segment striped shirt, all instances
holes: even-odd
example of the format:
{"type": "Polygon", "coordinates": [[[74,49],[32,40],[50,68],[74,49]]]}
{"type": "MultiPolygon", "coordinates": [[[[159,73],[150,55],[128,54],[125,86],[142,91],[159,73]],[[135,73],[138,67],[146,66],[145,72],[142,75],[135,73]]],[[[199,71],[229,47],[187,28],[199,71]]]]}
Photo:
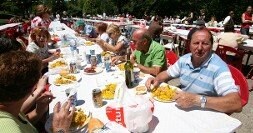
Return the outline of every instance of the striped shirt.
{"type": "Polygon", "coordinates": [[[235,84],[234,80],[226,63],[217,55],[213,53],[208,60],[204,62],[200,67],[194,68],[192,63],[191,60],[191,53],[190,53],[183,56],[173,65],[171,65],[167,71],[170,76],[174,78],[180,78],[181,88],[184,92],[185,91],[198,94],[212,96],[223,96],[229,93],[236,92],[238,92],[238,88],[235,84]]]}

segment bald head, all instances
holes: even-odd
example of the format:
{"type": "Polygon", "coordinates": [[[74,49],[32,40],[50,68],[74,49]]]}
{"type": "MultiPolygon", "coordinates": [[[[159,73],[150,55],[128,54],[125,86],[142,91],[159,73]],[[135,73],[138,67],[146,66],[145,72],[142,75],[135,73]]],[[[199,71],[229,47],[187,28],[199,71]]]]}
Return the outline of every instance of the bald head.
{"type": "Polygon", "coordinates": [[[139,29],[135,31],[134,32],[132,36],[132,40],[135,45],[137,50],[146,52],[148,50],[152,40],[147,30],[148,29],[139,29]]]}
{"type": "Polygon", "coordinates": [[[138,29],[134,31],[132,36],[136,38],[137,39],[143,39],[144,34],[145,35],[148,35],[148,33],[147,29],[138,29]]]}

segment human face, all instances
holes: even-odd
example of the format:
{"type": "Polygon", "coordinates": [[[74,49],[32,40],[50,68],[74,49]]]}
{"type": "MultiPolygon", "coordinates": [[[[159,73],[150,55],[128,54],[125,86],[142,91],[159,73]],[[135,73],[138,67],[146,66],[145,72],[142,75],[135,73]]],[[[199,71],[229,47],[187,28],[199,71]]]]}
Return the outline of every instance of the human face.
{"type": "Polygon", "coordinates": [[[234,17],[234,12],[232,10],[230,13],[231,18],[232,17],[234,17]]]}
{"type": "Polygon", "coordinates": [[[37,44],[41,47],[45,47],[43,46],[47,45],[48,42],[47,37],[47,36],[43,34],[40,34],[36,36],[36,40],[37,44]]]}
{"type": "Polygon", "coordinates": [[[251,13],[252,11],[252,7],[250,5],[247,9],[247,12],[251,13]]]}
{"type": "Polygon", "coordinates": [[[193,34],[192,37],[190,44],[190,50],[192,54],[192,60],[193,64],[197,64],[200,65],[210,56],[212,48],[211,37],[207,31],[203,30],[202,31],[198,31],[193,34]]]}
{"type": "Polygon", "coordinates": [[[111,31],[107,32],[108,36],[113,40],[115,41],[117,38],[115,32],[111,31]]]}
{"type": "Polygon", "coordinates": [[[143,49],[144,47],[144,40],[140,38],[140,37],[133,34],[132,41],[134,44],[136,48],[136,50],[141,51],[145,49],[143,49]]]}

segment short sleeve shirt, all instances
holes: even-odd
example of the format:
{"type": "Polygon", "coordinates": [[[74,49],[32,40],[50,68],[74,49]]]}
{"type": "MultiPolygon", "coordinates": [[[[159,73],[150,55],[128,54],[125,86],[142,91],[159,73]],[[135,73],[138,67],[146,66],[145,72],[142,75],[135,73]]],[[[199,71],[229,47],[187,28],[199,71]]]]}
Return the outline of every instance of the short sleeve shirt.
{"type": "Polygon", "coordinates": [[[48,51],[48,46],[46,45],[42,48],[38,46],[33,42],[29,43],[29,44],[26,49],[26,51],[33,53],[40,57],[42,60],[47,58],[51,55],[50,54],[48,51]]]}
{"type": "Polygon", "coordinates": [[[134,53],[135,59],[136,57],[136,62],[139,64],[143,65],[147,67],[152,67],[157,66],[162,68],[162,70],[166,70],[167,68],[165,53],[165,51],[164,47],[160,44],[154,41],[152,41],[152,43],[150,45],[149,51],[146,53],[144,53],[140,51],[136,50],[134,53]]]}
{"type": "Polygon", "coordinates": [[[3,133],[38,133],[35,127],[26,119],[24,114],[20,113],[19,115],[20,121],[19,119],[15,117],[11,114],[7,112],[0,111],[0,132],[3,133]]]}
{"type": "Polygon", "coordinates": [[[194,68],[192,64],[191,59],[192,54],[190,53],[181,57],[176,63],[172,65],[168,68],[167,72],[170,76],[175,78],[179,77],[180,78],[181,88],[182,90],[193,93],[202,95],[215,96],[223,96],[230,93],[234,92],[238,92],[238,88],[235,84],[234,80],[226,63],[217,55],[213,53],[208,60],[205,61],[200,67],[196,68],[194,68]]]}
{"type": "Polygon", "coordinates": [[[125,55],[126,53],[126,49],[130,46],[128,44],[129,42],[127,38],[125,36],[121,35],[120,36],[116,42],[112,42],[112,46],[113,44],[114,46],[118,44],[117,43],[123,42],[123,46],[122,46],[120,51],[117,53],[115,54],[120,55],[125,55]]]}
{"type": "Polygon", "coordinates": [[[107,33],[103,33],[99,36],[100,38],[101,39],[105,41],[105,42],[109,43],[110,40],[108,34],[107,33]]]}
{"type": "Polygon", "coordinates": [[[38,26],[44,27],[48,28],[51,22],[51,20],[43,20],[41,17],[37,16],[31,21],[31,27],[32,29],[38,26]]]}

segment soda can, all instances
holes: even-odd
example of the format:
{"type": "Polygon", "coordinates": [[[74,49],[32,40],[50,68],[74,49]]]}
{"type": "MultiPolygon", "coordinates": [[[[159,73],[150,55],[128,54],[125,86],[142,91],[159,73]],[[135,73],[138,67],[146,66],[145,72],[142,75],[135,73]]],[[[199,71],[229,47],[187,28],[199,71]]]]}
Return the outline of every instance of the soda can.
{"type": "Polygon", "coordinates": [[[91,55],[90,54],[86,54],[86,58],[87,64],[88,64],[92,63],[90,61],[91,55]]]}
{"type": "Polygon", "coordinates": [[[72,61],[70,63],[70,67],[69,72],[72,73],[77,73],[77,67],[76,62],[72,61]]]}
{"type": "Polygon", "coordinates": [[[102,93],[100,89],[93,89],[92,94],[92,99],[95,107],[102,107],[103,106],[103,102],[102,93]]]}
{"type": "Polygon", "coordinates": [[[103,63],[102,62],[102,58],[101,54],[98,54],[96,55],[97,59],[97,64],[103,63]]]}
{"type": "Polygon", "coordinates": [[[111,69],[111,63],[109,57],[104,57],[104,64],[107,72],[109,72],[111,69]]]}
{"type": "Polygon", "coordinates": [[[92,67],[93,65],[93,67],[97,65],[97,60],[96,56],[91,56],[90,59],[90,63],[92,67]]]}
{"type": "Polygon", "coordinates": [[[90,55],[95,55],[95,50],[90,50],[90,55]]]}
{"type": "Polygon", "coordinates": [[[65,90],[66,96],[70,98],[69,99],[67,99],[71,101],[71,105],[73,106],[77,106],[77,93],[76,89],[72,88],[69,88],[65,90]]]}

